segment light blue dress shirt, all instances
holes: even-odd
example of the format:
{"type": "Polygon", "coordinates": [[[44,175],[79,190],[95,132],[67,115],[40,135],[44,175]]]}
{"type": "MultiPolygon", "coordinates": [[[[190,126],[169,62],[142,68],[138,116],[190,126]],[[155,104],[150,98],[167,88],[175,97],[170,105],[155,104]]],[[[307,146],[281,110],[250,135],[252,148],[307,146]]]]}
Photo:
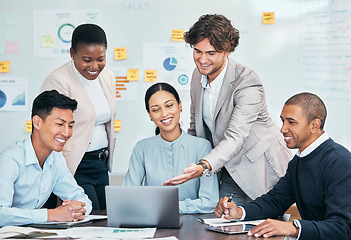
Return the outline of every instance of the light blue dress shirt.
{"type": "Polygon", "coordinates": [[[64,200],[66,199],[73,200],[77,199],[86,204],[87,215],[91,212],[92,208],[91,202],[85,194],[83,189],[78,186],[70,171],[67,167],[65,159],[61,152],[53,152],[49,155],[44,164],[42,169],[36,156],[30,137],[21,142],[16,142],[0,154],[0,187],[1,191],[0,198],[0,226],[14,225],[18,225],[43,222],[47,222],[47,209],[40,209],[47,200],[52,192],[64,200]]]}
{"type": "MultiPolygon", "coordinates": [[[[141,186],[144,180],[144,186],[162,186],[164,181],[183,173],[183,169],[187,167],[189,164],[197,162],[212,150],[210,142],[205,139],[192,136],[182,131],[181,137],[172,142],[167,142],[159,135],[139,141],[134,148],[129,163],[129,168],[123,182],[124,186],[141,186]]],[[[211,177],[201,177],[190,180],[178,186],[179,188],[179,210],[181,214],[188,213],[206,213],[213,212],[219,199],[217,175],[211,177]]]]}

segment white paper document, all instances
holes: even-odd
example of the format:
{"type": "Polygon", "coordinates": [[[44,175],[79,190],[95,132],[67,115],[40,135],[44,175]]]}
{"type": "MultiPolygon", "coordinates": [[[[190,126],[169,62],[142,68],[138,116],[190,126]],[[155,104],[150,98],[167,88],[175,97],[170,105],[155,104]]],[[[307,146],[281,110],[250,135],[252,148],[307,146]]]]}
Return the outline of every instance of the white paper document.
{"type": "MultiPolygon", "coordinates": [[[[152,238],[150,239],[158,240],[177,240],[179,239],[174,236],[170,236],[170,237],[152,238]]],[[[82,240],[99,240],[102,238],[79,238],[82,240]]],[[[146,238],[126,238],[124,239],[131,240],[142,240],[146,238]]],[[[116,240],[116,238],[104,238],[104,240],[116,240]]],[[[151,238],[147,238],[149,239],[151,238]]]]}
{"type": "Polygon", "coordinates": [[[156,228],[123,228],[101,227],[78,227],[76,228],[72,228],[67,230],[68,232],[68,237],[75,238],[106,238],[129,239],[152,238],[156,232],[156,228]]]}
{"type": "MultiPolygon", "coordinates": [[[[234,219],[235,220],[230,220],[222,218],[205,218],[207,219],[198,218],[198,221],[205,224],[212,226],[226,226],[243,224],[247,224],[258,225],[263,222],[266,220],[264,219],[247,221],[242,221],[234,219]]],[[[288,222],[290,218],[290,214],[285,214],[281,217],[277,218],[279,220],[288,222]]]]}
{"type": "MultiPolygon", "coordinates": [[[[157,228],[122,228],[100,227],[75,227],[62,230],[55,229],[41,229],[29,227],[11,226],[6,226],[1,228],[0,229],[0,239],[6,238],[10,237],[19,239],[28,238],[65,238],[69,237],[73,238],[92,239],[134,239],[134,240],[146,238],[153,238],[157,228]]],[[[176,240],[176,237],[170,237],[168,238],[162,238],[159,240],[176,240]]]]}
{"type": "Polygon", "coordinates": [[[207,224],[211,226],[228,226],[232,225],[249,224],[258,225],[264,221],[266,220],[259,220],[247,221],[229,220],[222,218],[210,218],[204,219],[198,218],[199,221],[205,224],[207,224]]]}

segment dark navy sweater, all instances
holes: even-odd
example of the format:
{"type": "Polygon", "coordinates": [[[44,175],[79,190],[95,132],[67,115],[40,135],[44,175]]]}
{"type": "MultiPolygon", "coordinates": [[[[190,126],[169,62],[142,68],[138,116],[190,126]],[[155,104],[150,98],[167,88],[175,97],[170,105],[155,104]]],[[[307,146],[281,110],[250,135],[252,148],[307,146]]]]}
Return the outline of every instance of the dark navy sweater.
{"type": "Polygon", "coordinates": [[[272,218],[281,217],[291,205],[296,202],[302,220],[300,221],[302,228],[300,240],[327,239],[351,239],[351,154],[347,149],[330,139],[328,139],[306,156],[301,158],[295,155],[293,159],[289,162],[288,168],[285,176],[281,178],[271,191],[252,202],[243,206],[246,212],[245,220],[272,218]]]}

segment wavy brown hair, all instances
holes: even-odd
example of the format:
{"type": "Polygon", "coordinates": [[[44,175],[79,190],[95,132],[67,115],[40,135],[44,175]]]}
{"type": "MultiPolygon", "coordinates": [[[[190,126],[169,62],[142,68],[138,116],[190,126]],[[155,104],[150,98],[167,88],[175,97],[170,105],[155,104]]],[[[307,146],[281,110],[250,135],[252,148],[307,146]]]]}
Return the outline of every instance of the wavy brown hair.
{"type": "Polygon", "coordinates": [[[202,15],[196,23],[184,34],[185,42],[191,45],[192,47],[199,42],[205,39],[209,39],[211,45],[219,52],[225,51],[226,52],[233,52],[237,46],[239,42],[239,31],[232,26],[231,21],[222,15],[212,14],[208,14],[206,15],[202,15]]]}

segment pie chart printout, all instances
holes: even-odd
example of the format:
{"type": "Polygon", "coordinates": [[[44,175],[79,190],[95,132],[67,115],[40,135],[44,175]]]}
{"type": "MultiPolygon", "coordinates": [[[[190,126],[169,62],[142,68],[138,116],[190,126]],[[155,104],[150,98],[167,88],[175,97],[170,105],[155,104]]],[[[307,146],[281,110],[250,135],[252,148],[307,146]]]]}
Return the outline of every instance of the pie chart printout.
{"type": "Polygon", "coordinates": [[[166,59],[165,59],[163,63],[164,68],[168,71],[171,71],[175,69],[177,65],[177,60],[175,58],[171,57],[166,59]]]}
{"type": "Polygon", "coordinates": [[[6,103],[7,99],[6,94],[2,91],[0,89],[0,108],[2,108],[6,103]]]}

